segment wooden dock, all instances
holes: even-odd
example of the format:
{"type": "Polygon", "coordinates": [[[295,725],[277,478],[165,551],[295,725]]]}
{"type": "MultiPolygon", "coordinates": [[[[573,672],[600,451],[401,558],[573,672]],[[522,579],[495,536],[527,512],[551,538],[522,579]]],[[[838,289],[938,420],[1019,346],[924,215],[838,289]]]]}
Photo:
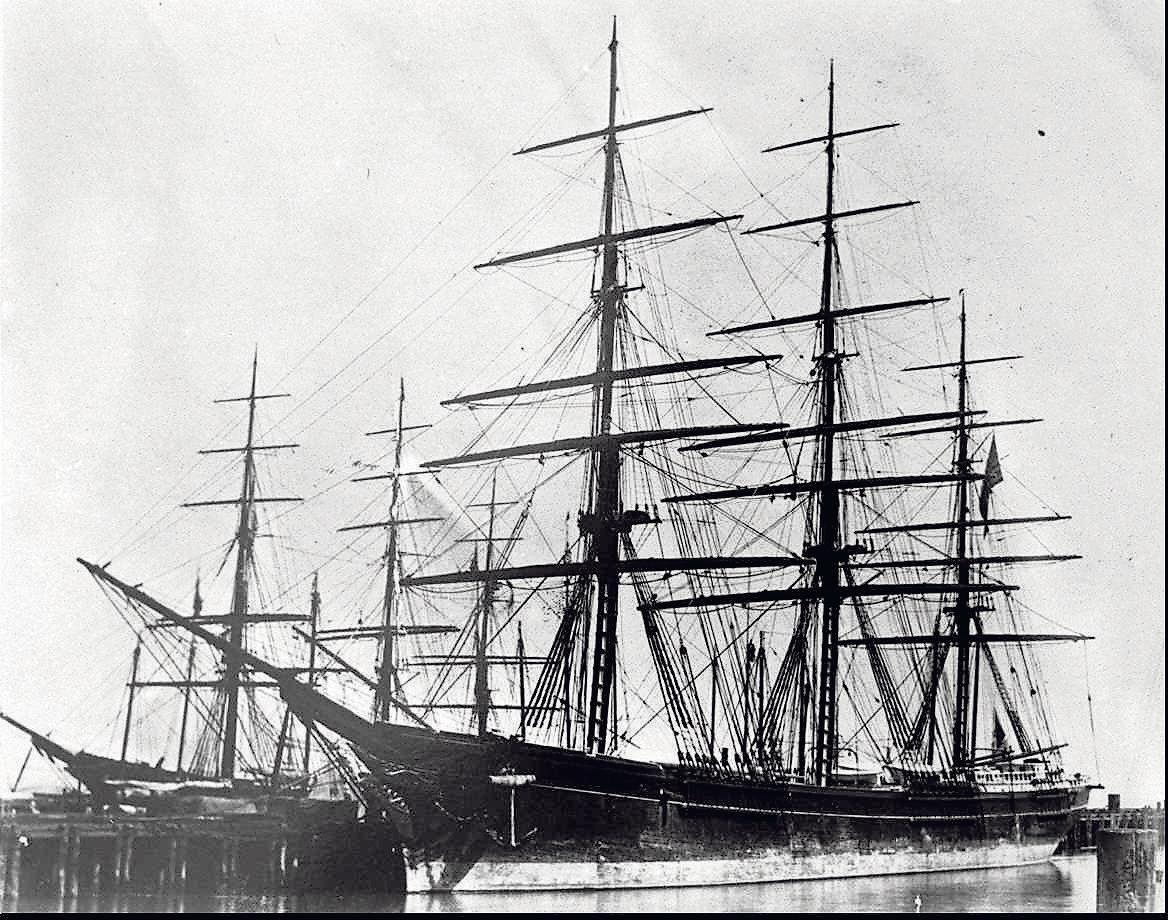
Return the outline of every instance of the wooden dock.
{"type": "Polygon", "coordinates": [[[1067,855],[1095,849],[1100,831],[1116,829],[1149,829],[1157,831],[1159,844],[1163,847],[1165,839],[1165,828],[1163,802],[1158,802],[1155,807],[1127,808],[1121,807],[1119,795],[1113,794],[1108,796],[1108,807],[1082,811],[1058,850],[1060,854],[1067,855]]]}
{"type": "MultiPolygon", "coordinates": [[[[40,906],[56,904],[62,912],[80,899],[120,893],[144,893],[180,896],[187,893],[295,893],[326,890],[391,892],[403,889],[400,861],[385,858],[397,845],[386,826],[358,821],[352,812],[324,809],[314,813],[214,815],[141,815],[78,813],[43,814],[27,813],[0,814],[0,913],[19,911],[22,898],[40,906]]],[[[1095,848],[1101,830],[1131,828],[1156,830],[1161,847],[1165,831],[1163,807],[1121,808],[1118,796],[1110,796],[1109,807],[1082,811],[1058,852],[1071,854],[1095,848]]]]}
{"type": "Polygon", "coordinates": [[[134,816],[118,814],[11,814],[0,817],[0,913],[18,911],[22,898],[35,898],[41,905],[56,899],[61,910],[80,897],[93,897],[117,891],[180,895],[187,892],[297,892],[342,888],[349,890],[390,890],[401,881],[385,877],[390,860],[371,861],[370,854],[384,855],[393,844],[385,838],[385,829],[333,812],[323,814],[134,816]]]}

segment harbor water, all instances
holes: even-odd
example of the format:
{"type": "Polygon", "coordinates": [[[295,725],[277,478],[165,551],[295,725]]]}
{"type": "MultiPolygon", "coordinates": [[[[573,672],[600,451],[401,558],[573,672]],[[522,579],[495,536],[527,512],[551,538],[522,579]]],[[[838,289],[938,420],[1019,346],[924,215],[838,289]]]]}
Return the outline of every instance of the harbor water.
{"type": "MultiPolygon", "coordinates": [[[[18,910],[30,912],[370,912],[749,912],[978,912],[1094,912],[1096,894],[1096,859],[1088,853],[1018,868],[754,885],[642,890],[426,895],[320,894],[316,895],[201,893],[189,892],[183,895],[118,892],[72,898],[31,893],[21,895],[18,910]]],[[[1157,887],[1157,910],[1164,910],[1163,883],[1157,887]]]]}

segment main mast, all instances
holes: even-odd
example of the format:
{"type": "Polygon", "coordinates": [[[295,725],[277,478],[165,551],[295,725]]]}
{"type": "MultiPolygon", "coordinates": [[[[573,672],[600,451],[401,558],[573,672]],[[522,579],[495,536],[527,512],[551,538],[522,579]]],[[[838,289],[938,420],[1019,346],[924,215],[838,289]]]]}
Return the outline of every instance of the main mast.
{"type": "MultiPolygon", "coordinates": [[[[837,434],[941,421],[951,422],[967,410],[908,414],[862,419],[844,419],[840,397],[842,355],[838,338],[839,320],[883,314],[945,302],[948,298],[924,297],[855,306],[837,305],[837,222],[842,219],[873,214],[915,205],[916,201],[901,201],[837,211],[835,199],[836,144],[839,139],[897,127],[896,122],[836,131],[834,64],[829,69],[827,134],[766,148],[763,153],[825,143],[826,163],[825,209],[823,214],[760,226],[744,232],[749,235],[814,224],[823,224],[823,257],[818,311],[725,328],[713,334],[739,334],[813,323],[820,327],[817,411],[812,425],[760,432],[689,445],[682,450],[699,450],[815,438],[815,474],[811,481],[778,482],[667,497],[665,503],[809,495],[805,560],[812,569],[810,587],[722,593],[654,603],[655,610],[797,600],[817,605],[820,611],[819,664],[811,751],[811,775],[816,785],[830,785],[838,763],[838,665],[840,644],[839,622],[842,600],[873,596],[948,594],[957,586],[926,582],[844,583],[843,574],[851,556],[866,549],[845,543],[841,519],[841,499],[845,493],[858,490],[951,483],[968,473],[836,477],[837,434]]],[[[799,772],[804,765],[804,738],[812,718],[801,683],[799,694],[799,772]]],[[[898,698],[885,701],[895,709],[901,708],[898,698]]],[[[1010,586],[992,585],[984,590],[1008,590],[1010,586]]],[[[880,692],[896,694],[891,686],[880,692]]]]}
{"type": "Polygon", "coordinates": [[[839,595],[841,554],[837,547],[839,540],[839,492],[835,484],[834,467],[837,382],[841,357],[836,348],[836,332],[833,305],[835,242],[834,189],[835,149],[834,122],[834,62],[829,65],[826,202],[824,221],[822,284],[821,289],[822,349],[818,359],[821,385],[819,421],[822,431],[819,444],[821,489],[819,496],[818,542],[805,551],[815,559],[815,577],[822,591],[820,681],[813,763],[814,780],[820,785],[828,783],[836,768],[838,715],[836,693],[840,599],[839,595]]]}
{"type": "Polygon", "coordinates": [[[607,747],[612,689],[615,677],[619,583],[618,559],[619,541],[616,525],[620,506],[619,483],[620,454],[618,445],[609,437],[612,429],[613,360],[617,317],[625,295],[618,284],[618,247],[613,235],[617,149],[616,124],[617,76],[617,51],[616,22],[614,17],[610,54],[610,83],[603,194],[603,229],[604,237],[601,285],[599,293],[600,323],[598,339],[597,382],[594,388],[594,434],[599,438],[594,449],[596,476],[590,519],[592,547],[597,564],[598,599],[586,744],[589,751],[603,753],[607,747]]]}

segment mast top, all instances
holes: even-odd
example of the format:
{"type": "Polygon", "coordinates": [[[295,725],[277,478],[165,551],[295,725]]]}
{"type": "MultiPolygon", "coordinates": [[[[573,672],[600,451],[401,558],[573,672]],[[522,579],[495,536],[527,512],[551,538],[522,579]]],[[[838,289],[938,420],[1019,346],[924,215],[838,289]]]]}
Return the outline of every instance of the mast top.
{"type": "Polygon", "coordinates": [[[254,402],[262,399],[281,398],[288,398],[291,394],[285,393],[257,394],[256,390],[258,363],[258,345],[253,352],[253,362],[250,389],[248,395],[212,400],[216,404],[238,402],[248,402],[254,404],[254,402]]]}

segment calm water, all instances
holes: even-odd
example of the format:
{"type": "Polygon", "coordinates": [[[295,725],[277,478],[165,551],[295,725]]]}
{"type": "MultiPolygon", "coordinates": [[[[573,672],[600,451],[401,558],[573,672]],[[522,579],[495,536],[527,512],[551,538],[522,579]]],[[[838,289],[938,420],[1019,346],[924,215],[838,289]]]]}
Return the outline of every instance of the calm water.
{"type": "MultiPolygon", "coordinates": [[[[1045,864],[1016,868],[873,878],[716,887],[630,891],[388,896],[188,895],[184,897],[125,894],[79,898],[72,902],[40,897],[20,897],[21,911],[152,912],[162,911],[367,912],[558,912],[577,911],[600,912],[915,912],[914,898],[919,897],[921,912],[1093,912],[1095,907],[1095,858],[1092,854],[1054,860],[1045,864]]],[[[1163,910],[1163,890],[1161,886],[1159,908],[1163,910]]]]}

